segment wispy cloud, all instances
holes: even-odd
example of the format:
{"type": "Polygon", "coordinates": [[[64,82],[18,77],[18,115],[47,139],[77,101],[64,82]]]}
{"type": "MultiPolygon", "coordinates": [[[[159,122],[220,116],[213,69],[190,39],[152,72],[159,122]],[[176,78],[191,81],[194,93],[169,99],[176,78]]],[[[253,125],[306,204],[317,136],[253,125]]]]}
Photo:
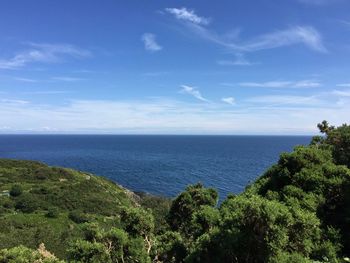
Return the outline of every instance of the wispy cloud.
{"type": "Polygon", "coordinates": [[[5,59],[0,59],[0,69],[16,69],[24,67],[28,64],[37,62],[44,63],[55,63],[60,62],[66,57],[82,58],[91,56],[91,52],[87,50],[79,48],[75,46],[67,44],[48,44],[28,43],[29,49],[20,52],[15,55],[11,58],[5,59]]]}
{"type": "Polygon", "coordinates": [[[263,104],[269,104],[269,106],[291,105],[295,105],[314,106],[320,106],[321,101],[317,98],[314,96],[302,96],[280,95],[268,95],[266,96],[259,96],[250,98],[246,100],[247,102],[263,104]]]}
{"type": "Polygon", "coordinates": [[[144,43],[144,46],[146,50],[151,51],[153,52],[162,50],[163,47],[158,44],[156,40],[156,36],[154,34],[150,33],[146,33],[142,35],[142,38],[141,38],[144,43]]]}
{"type": "Polygon", "coordinates": [[[245,82],[239,83],[239,86],[246,87],[268,88],[314,88],[322,86],[323,85],[319,82],[311,80],[302,80],[300,81],[278,81],[258,82],[245,82]]]}
{"type": "Polygon", "coordinates": [[[146,72],[141,74],[142,76],[147,77],[156,77],[163,76],[169,74],[169,72],[167,71],[156,71],[152,72],[146,72]]]}
{"type": "MultiPolygon", "coordinates": [[[[280,30],[275,31],[258,36],[248,40],[239,41],[237,36],[233,39],[225,35],[221,35],[209,30],[206,26],[210,22],[204,23],[200,21],[204,20],[192,10],[189,12],[181,12],[187,14],[182,18],[175,16],[177,18],[185,22],[189,28],[199,36],[207,40],[224,47],[234,52],[239,53],[255,52],[257,51],[271,49],[293,45],[302,44],[311,49],[318,52],[328,52],[323,43],[321,34],[314,28],[310,26],[295,26],[280,30]],[[187,18],[189,17],[194,17],[191,19],[187,18]]],[[[185,8],[180,9],[173,9],[176,10],[188,10],[185,8]]],[[[165,10],[173,14],[175,14],[167,9],[165,10]]]]}
{"type": "Polygon", "coordinates": [[[335,85],[338,87],[350,87],[350,83],[344,83],[340,84],[335,85]]]}
{"type": "Polygon", "coordinates": [[[52,80],[58,81],[71,82],[75,82],[84,80],[86,79],[74,77],[64,76],[59,76],[57,77],[52,77],[52,80]]]}
{"type": "MultiPolygon", "coordinates": [[[[334,90],[332,93],[332,94],[342,97],[350,97],[350,90],[334,90]]],[[[350,85],[349,86],[350,88],[350,85]]]]}
{"type": "Polygon", "coordinates": [[[25,100],[13,99],[1,99],[0,102],[2,103],[14,105],[12,104],[18,104],[22,105],[25,104],[29,104],[30,102],[25,100]]]}
{"type": "Polygon", "coordinates": [[[322,42],[322,38],[320,34],[317,30],[312,27],[308,26],[296,26],[283,30],[277,31],[260,36],[241,45],[243,51],[251,52],[268,49],[277,48],[285,46],[289,46],[299,44],[303,44],[309,48],[316,51],[321,52],[325,52],[327,51],[322,42]]]}
{"type": "Polygon", "coordinates": [[[298,81],[293,84],[292,87],[299,88],[314,88],[322,86],[322,83],[318,82],[319,81],[309,80],[301,80],[303,81],[298,81]]]}
{"type": "Polygon", "coordinates": [[[228,104],[233,105],[235,104],[235,99],[232,97],[225,97],[220,100],[228,104]]]}
{"type": "Polygon", "coordinates": [[[242,55],[244,54],[236,54],[236,58],[233,60],[218,60],[217,63],[218,65],[225,66],[251,66],[257,64],[249,61],[242,55]]]}
{"type": "Polygon", "coordinates": [[[45,90],[41,91],[35,91],[21,92],[21,94],[28,95],[48,95],[65,94],[71,93],[74,91],[57,90],[45,90]]]}
{"type": "Polygon", "coordinates": [[[182,90],[181,88],[180,92],[183,93],[185,93],[190,95],[194,97],[199,100],[206,102],[209,102],[209,100],[208,100],[202,96],[198,89],[197,88],[185,85],[181,85],[182,90]]]}
{"type": "Polygon", "coordinates": [[[40,81],[35,79],[29,78],[16,77],[13,79],[21,82],[34,83],[38,82],[40,81]]]}
{"type": "Polygon", "coordinates": [[[207,25],[210,23],[210,19],[209,18],[201,17],[196,14],[194,10],[191,10],[184,7],[180,8],[166,8],[165,10],[176,17],[177,19],[188,22],[193,23],[199,25],[207,25]]]}

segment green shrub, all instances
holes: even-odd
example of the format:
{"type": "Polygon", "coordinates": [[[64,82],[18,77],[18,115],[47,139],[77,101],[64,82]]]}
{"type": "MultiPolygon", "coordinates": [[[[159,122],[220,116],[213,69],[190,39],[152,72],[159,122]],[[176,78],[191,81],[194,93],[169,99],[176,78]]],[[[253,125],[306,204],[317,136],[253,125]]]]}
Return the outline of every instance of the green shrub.
{"type": "Polygon", "coordinates": [[[34,196],[28,193],[25,193],[18,197],[18,198],[16,201],[15,208],[20,211],[24,213],[32,213],[40,208],[40,200],[38,199],[34,196]]]}
{"type": "Polygon", "coordinates": [[[46,214],[46,217],[51,218],[58,218],[59,216],[59,209],[56,207],[51,207],[46,214]]]}
{"type": "Polygon", "coordinates": [[[81,211],[77,210],[76,210],[69,212],[69,216],[68,214],[69,219],[70,219],[74,222],[78,224],[85,223],[89,221],[89,219],[86,214],[81,211]]]}
{"type": "Polygon", "coordinates": [[[111,261],[107,248],[101,243],[85,241],[86,240],[78,240],[72,244],[69,249],[69,259],[74,262],[95,263],[111,263],[111,261]]]}
{"type": "Polygon", "coordinates": [[[14,197],[20,196],[22,194],[23,190],[21,186],[16,184],[17,185],[13,185],[9,193],[10,193],[11,196],[14,197]]]}

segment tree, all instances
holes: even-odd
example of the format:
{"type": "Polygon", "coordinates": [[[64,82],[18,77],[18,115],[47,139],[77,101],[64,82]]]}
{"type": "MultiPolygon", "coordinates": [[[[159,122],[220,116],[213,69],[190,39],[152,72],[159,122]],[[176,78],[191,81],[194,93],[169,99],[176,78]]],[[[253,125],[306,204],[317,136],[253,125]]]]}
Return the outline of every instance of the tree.
{"type": "Polygon", "coordinates": [[[219,226],[221,219],[219,211],[215,208],[210,206],[204,205],[202,206],[201,206],[199,210],[193,213],[190,227],[194,237],[198,237],[205,233],[210,231],[213,227],[219,226]]]}
{"type": "Polygon", "coordinates": [[[220,212],[222,220],[222,224],[205,233],[197,239],[192,252],[186,259],[187,262],[244,262],[251,263],[268,262],[279,253],[285,251],[291,251],[300,255],[305,258],[309,256],[318,248],[318,244],[322,241],[320,226],[320,222],[314,213],[307,212],[302,210],[297,207],[289,207],[277,201],[268,200],[260,196],[250,196],[242,195],[225,201],[220,208],[220,212]]]}
{"type": "Polygon", "coordinates": [[[199,210],[201,206],[205,205],[213,207],[217,204],[218,198],[218,194],[214,189],[210,188],[204,188],[202,184],[197,184],[195,185],[191,185],[186,188],[184,192],[183,192],[173,201],[169,212],[168,221],[173,230],[177,231],[178,230],[185,233],[189,231],[188,227],[192,219],[193,213],[199,210]]]}
{"type": "MultiPolygon", "coordinates": [[[[108,230],[104,230],[96,223],[86,223],[82,225],[82,228],[85,239],[83,240],[79,240],[71,245],[69,251],[70,259],[79,261],[80,262],[103,262],[104,259],[107,262],[131,262],[150,263],[149,251],[147,250],[152,248],[146,241],[147,239],[139,233],[145,233],[136,231],[140,231],[140,224],[135,221],[129,221],[130,225],[133,222],[139,226],[135,226],[131,235],[122,229],[112,227],[108,230]]],[[[134,215],[135,211],[129,213],[134,215]]]]}
{"type": "Polygon", "coordinates": [[[85,240],[92,242],[98,242],[102,240],[104,235],[104,233],[103,231],[98,224],[99,223],[93,222],[91,223],[84,223],[82,226],[83,233],[85,237],[85,240]]]}
{"type": "Polygon", "coordinates": [[[114,262],[125,262],[125,257],[127,245],[129,241],[128,235],[124,230],[116,228],[112,228],[111,230],[107,232],[103,238],[104,241],[110,254],[113,263],[114,262]]]}
{"type": "Polygon", "coordinates": [[[158,261],[163,262],[172,263],[183,262],[183,259],[186,257],[187,253],[183,238],[181,237],[180,233],[171,231],[168,231],[163,234],[157,237],[156,245],[153,252],[155,257],[158,261]]]}
{"type": "Polygon", "coordinates": [[[86,240],[76,240],[70,247],[68,251],[69,255],[69,259],[75,262],[88,263],[110,263],[112,262],[110,256],[110,255],[107,249],[102,243],[85,241],[86,240]]]}
{"type": "Polygon", "coordinates": [[[327,131],[327,136],[325,142],[327,144],[331,145],[332,147],[333,158],[337,164],[345,165],[350,168],[350,125],[344,124],[342,126],[335,128],[332,129],[327,131]]]}
{"type": "Polygon", "coordinates": [[[335,127],[333,126],[329,126],[329,123],[325,120],[323,121],[316,126],[319,128],[319,129],[321,133],[327,134],[331,131],[335,129],[335,127]]]}
{"type": "Polygon", "coordinates": [[[124,226],[125,230],[131,235],[137,236],[141,236],[145,237],[150,235],[153,232],[154,228],[154,219],[151,213],[143,209],[139,208],[132,208],[130,207],[123,210],[121,214],[121,221],[124,226]]]}

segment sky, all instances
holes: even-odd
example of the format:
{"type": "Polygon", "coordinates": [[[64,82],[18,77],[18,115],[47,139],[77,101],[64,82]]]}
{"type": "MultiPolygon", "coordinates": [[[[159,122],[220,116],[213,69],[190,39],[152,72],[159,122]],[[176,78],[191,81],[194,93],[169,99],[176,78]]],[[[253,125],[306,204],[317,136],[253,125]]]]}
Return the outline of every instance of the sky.
{"type": "Polygon", "coordinates": [[[336,126],[350,121],[350,0],[243,0],[199,1],[79,0],[35,0],[31,1],[2,0],[0,6],[0,133],[127,134],[223,134],[304,135],[317,133],[316,124],[325,119],[336,126]]]}

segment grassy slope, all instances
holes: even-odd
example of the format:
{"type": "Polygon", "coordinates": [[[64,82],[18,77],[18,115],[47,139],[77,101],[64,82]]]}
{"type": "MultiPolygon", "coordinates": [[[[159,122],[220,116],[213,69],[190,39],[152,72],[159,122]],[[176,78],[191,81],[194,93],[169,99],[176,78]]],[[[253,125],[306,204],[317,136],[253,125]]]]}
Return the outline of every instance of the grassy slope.
{"type": "Polygon", "coordinates": [[[68,169],[53,167],[37,162],[0,159],[0,193],[9,190],[15,185],[20,185],[23,190],[22,194],[16,197],[10,196],[0,196],[0,248],[12,247],[22,244],[35,249],[40,243],[44,242],[47,248],[61,258],[65,258],[65,250],[70,240],[75,239],[81,235],[80,225],[70,219],[69,215],[73,212],[77,213],[87,220],[92,221],[98,221],[106,225],[118,225],[118,215],[122,207],[128,207],[135,206],[132,196],[129,192],[114,183],[103,178],[89,174],[68,169]],[[58,216],[53,218],[46,217],[49,210],[58,210],[58,216]]]}

